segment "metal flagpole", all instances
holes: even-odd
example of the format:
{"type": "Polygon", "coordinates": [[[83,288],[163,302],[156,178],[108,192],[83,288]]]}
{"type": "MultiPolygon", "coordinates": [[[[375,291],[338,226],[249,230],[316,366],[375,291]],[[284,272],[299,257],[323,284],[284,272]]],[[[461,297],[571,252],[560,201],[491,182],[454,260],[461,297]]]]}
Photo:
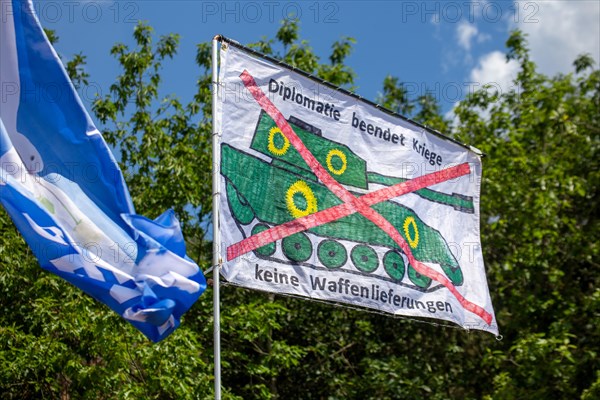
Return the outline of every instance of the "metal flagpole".
{"type": "Polygon", "coordinates": [[[220,170],[219,134],[216,123],[218,98],[218,47],[221,37],[218,35],[212,39],[212,138],[213,166],[212,176],[213,182],[212,188],[213,190],[213,305],[214,327],[214,390],[215,400],[221,400],[221,370],[220,347],[220,269],[221,265],[220,248],[219,209],[220,202],[219,195],[220,184],[219,168],[220,170]]]}

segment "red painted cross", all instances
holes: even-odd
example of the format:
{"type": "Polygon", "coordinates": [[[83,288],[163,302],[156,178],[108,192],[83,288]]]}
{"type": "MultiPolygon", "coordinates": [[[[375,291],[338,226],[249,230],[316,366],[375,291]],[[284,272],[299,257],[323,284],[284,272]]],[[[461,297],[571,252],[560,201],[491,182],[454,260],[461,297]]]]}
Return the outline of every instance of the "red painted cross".
{"type": "Polygon", "coordinates": [[[410,263],[419,274],[426,276],[442,284],[455,296],[463,308],[479,316],[489,325],[492,321],[492,315],[481,307],[469,301],[460,294],[454,285],[446,276],[415,259],[408,244],[393,225],[380,214],[370,207],[374,204],[470,173],[469,165],[464,163],[457,166],[409,180],[359,197],[354,196],[330,175],[307,148],[290,126],[283,115],[267,97],[258,86],[248,71],[244,71],[240,77],[246,87],[260,106],[275,122],[281,131],[299,153],[310,168],[326,187],[345,203],[337,206],[299,218],[251,236],[227,248],[227,261],[231,260],[267,244],[305,230],[339,219],[356,212],[361,214],[388,234],[398,245],[406,255],[410,263]]]}

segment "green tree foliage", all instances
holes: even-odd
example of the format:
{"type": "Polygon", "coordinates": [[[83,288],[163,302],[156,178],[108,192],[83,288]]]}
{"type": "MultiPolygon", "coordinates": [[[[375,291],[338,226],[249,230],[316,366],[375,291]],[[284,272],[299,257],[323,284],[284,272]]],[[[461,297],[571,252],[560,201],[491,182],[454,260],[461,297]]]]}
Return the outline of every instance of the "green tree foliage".
{"type": "MultiPolygon", "coordinates": [[[[500,94],[488,88],[470,95],[455,110],[459,122],[453,127],[442,116],[436,99],[430,93],[411,100],[398,77],[386,77],[378,102],[421,123],[447,133],[486,152],[481,206],[483,247],[492,295],[503,339],[497,340],[486,333],[474,333],[292,298],[275,296],[228,286],[222,289],[222,347],[224,399],[595,399],[600,397],[600,328],[597,323],[600,311],[599,232],[598,204],[600,109],[600,72],[586,54],[574,61],[574,73],[549,77],[535,71],[522,33],[514,32],[507,41],[507,56],[521,65],[514,89],[500,94]]],[[[0,210],[0,388],[3,398],[176,399],[203,399],[212,397],[212,294],[209,290],[184,317],[182,325],[168,340],[152,345],[122,319],[65,282],[41,270],[4,211],[0,210]]],[[[96,99],[94,111],[122,166],[138,212],[153,217],[172,205],[182,219],[192,256],[205,268],[210,260],[207,218],[211,213],[210,94],[210,44],[199,44],[196,59],[199,69],[196,96],[186,104],[174,96],[161,97],[162,65],[177,54],[178,36],[170,35],[156,39],[150,27],[141,23],[134,30],[134,46],[116,44],[111,52],[123,69],[106,97],[96,99]]],[[[264,39],[249,46],[345,88],[353,89],[355,74],[345,63],[355,40],[344,37],[332,45],[331,54],[324,63],[301,38],[296,21],[285,21],[274,39],[264,39]]],[[[87,84],[82,54],[66,64],[77,85],[87,84]]]]}
{"type": "Polygon", "coordinates": [[[524,36],[516,30],[508,39],[508,58],[521,64],[515,89],[502,93],[489,90],[479,91],[462,102],[456,111],[460,121],[456,130],[458,137],[477,146],[488,155],[485,162],[482,203],[482,233],[489,278],[505,339],[503,347],[489,351],[484,360],[500,372],[494,376],[495,398],[578,398],[585,390],[589,399],[593,390],[598,395],[598,348],[600,329],[593,321],[598,319],[600,272],[598,261],[600,226],[598,211],[600,124],[600,71],[593,68],[590,56],[584,55],[574,61],[575,72],[550,78],[538,73],[529,57],[524,36]]]}

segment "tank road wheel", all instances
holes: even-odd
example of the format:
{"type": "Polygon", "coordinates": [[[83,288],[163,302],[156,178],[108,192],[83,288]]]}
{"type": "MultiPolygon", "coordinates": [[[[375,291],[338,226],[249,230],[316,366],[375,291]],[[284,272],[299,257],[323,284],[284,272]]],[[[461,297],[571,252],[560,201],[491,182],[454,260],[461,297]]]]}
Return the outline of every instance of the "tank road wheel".
{"type": "MultiPolygon", "coordinates": [[[[270,256],[274,254],[276,249],[276,244],[273,242],[258,248],[253,251],[258,256],[270,256]]],[[[252,228],[251,234],[254,235],[269,229],[269,226],[265,224],[257,224],[252,228]]]]}
{"type": "Polygon", "coordinates": [[[291,260],[297,262],[303,262],[309,259],[312,253],[312,245],[310,240],[306,234],[302,233],[297,233],[283,239],[282,243],[283,251],[286,257],[291,260]]]}
{"type": "Polygon", "coordinates": [[[424,289],[430,286],[432,280],[430,278],[420,274],[410,265],[409,264],[408,271],[408,276],[411,282],[415,284],[417,286],[424,289]]]}
{"type": "Polygon", "coordinates": [[[405,273],[405,265],[404,260],[400,254],[396,251],[391,250],[387,252],[384,256],[383,261],[384,268],[387,274],[396,281],[401,281],[405,273]]]}
{"type": "Polygon", "coordinates": [[[334,269],[339,268],[345,264],[348,257],[346,248],[340,243],[334,240],[325,240],[320,243],[317,250],[317,254],[320,261],[324,266],[330,269],[334,269]]]}
{"type": "Polygon", "coordinates": [[[254,218],[254,214],[252,209],[249,205],[246,200],[241,197],[240,196],[234,186],[227,180],[226,191],[227,197],[232,213],[233,217],[242,224],[245,225],[249,224],[254,218]]]}
{"type": "Polygon", "coordinates": [[[371,247],[364,245],[356,245],[351,251],[351,258],[356,268],[363,272],[370,273],[376,270],[379,265],[379,261],[376,252],[371,247]]]}

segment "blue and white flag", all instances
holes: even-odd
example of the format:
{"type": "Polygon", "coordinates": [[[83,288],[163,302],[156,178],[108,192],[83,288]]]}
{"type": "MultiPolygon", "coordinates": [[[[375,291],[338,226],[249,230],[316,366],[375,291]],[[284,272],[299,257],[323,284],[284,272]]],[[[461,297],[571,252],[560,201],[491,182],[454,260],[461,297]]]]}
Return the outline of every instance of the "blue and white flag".
{"type": "Polygon", "coordinates": [[[171,209],[153,221],[136,214],[121,172],[105,142],[84,108],[55,51],[45,35],[33,9],[32,1],[0,0],[1,9],[0,32],[0,200],[43,267],[72,283],[120,314],[151,340],[160,342],[178,326],[181,315],[190,308],[205,289],[205,278],[195,263],[186,256],[186,249],[179,223],[171,209]]]}

